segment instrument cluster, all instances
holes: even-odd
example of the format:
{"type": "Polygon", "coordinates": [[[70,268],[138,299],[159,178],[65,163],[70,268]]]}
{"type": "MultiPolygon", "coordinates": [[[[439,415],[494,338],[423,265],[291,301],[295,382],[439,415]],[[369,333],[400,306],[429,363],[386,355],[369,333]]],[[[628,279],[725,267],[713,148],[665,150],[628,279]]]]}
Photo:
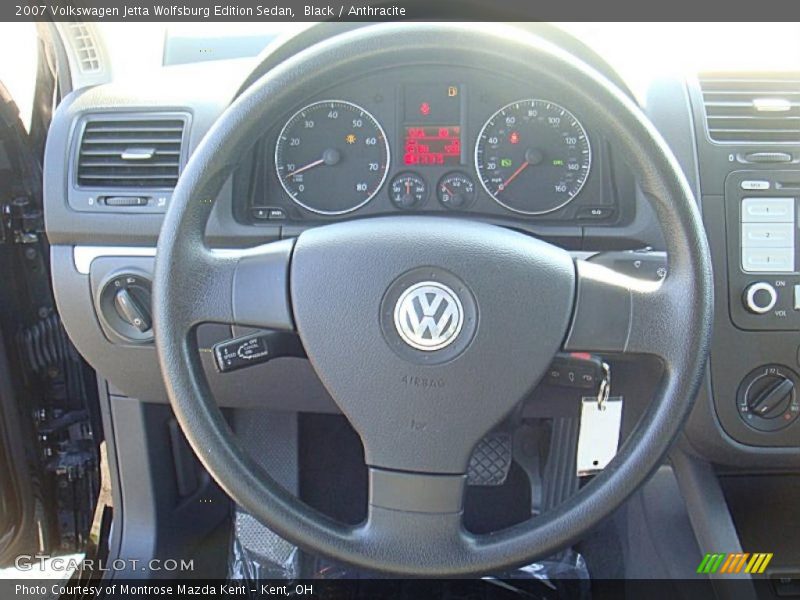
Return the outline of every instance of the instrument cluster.
{"type": "Polygon", "coordinates": [[[604,139],[552,90],[475,69],[431,66],[403,68],[364,76],[321,92],[271,125],[252,160],[255,181],[249,183],[248,222],[287,220],[298,221],[321,221],[345,217],[403,212],[418,213],[470,213],[517,219],[618,224],[626,216],[620,208],[619,197],[628,177],[612,168],[611,151],[604,139]]]}

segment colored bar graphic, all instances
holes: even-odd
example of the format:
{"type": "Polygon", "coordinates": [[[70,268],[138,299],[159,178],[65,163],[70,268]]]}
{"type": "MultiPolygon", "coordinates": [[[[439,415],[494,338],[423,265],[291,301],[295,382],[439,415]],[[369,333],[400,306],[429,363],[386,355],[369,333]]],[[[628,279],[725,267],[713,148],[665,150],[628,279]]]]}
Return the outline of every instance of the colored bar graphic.
{"type": "Polygon", "coordinates": [[[726,556],[726,554],[706,554],[697,569],[697,573],[704,573],[709,574],[716,573],[726,556]]]}
{"type": "Polygon", "coordinates": [[[761,554],[754,554],[752,559],[748,564],[745,572],[753,574],[762,574],[766,569],[773,556],[772,552],[767,554],[763,553],[761,554]]]}
{"type": "Polygon", "coordinates": [[[741,573],[744,568],[744,573],[755,574],[763,574],[771,561],[774,553],[730,553],[726,554],[722,553],[710,553],[705,555],[697,568],[697,573],[708,574],[734,574],[741,573]]]}

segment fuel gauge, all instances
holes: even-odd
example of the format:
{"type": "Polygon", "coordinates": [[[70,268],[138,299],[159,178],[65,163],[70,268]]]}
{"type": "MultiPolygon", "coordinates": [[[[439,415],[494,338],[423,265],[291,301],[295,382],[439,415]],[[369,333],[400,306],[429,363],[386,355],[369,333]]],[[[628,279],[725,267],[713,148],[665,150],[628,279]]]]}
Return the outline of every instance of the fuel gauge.
{"type": "Polygon", "coordinates": [[[449,209],[455,210],[459,210],[467,208],[474,202],[476,195],[476,190],[474,182],[470,176],[461,172],[452,172],[442,177],[437,187],[437,192],[438,198],[442,205],[449,209]]]}

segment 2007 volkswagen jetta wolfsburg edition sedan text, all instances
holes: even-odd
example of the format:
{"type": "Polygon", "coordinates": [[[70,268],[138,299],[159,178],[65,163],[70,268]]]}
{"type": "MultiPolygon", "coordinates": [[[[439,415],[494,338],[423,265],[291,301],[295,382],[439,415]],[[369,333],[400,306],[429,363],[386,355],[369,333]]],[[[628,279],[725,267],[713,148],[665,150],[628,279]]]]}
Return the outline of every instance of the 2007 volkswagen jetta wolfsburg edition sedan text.
{"type": "Polygon", "coordinates": [[[2,75],[31,82],[3,87],[0,199],[3,205],[0,382],[3,444],[0,448],[0,557],[20,596],[32,594],[21,579],[56,577],[55,593],[138,594],[166,585],[169,594],[300,595],[356,592],[345,581],[375,579],[372,597],[449,597],[461,593],[537,597],[778,598],[800,590],[800,241],[800,69],[797,25],[388,22],[160,24],[73,21],[5,24],[6,40],[27,39],[35,53],[29,65],[4,55],[2,75]],[[743,31],[772,49],[739,46],[743,31]],[[446,578],[424,582],[408,591],[409,578],[446,578]],[[477,577],[466,592],[457,580],[477,577]]]}

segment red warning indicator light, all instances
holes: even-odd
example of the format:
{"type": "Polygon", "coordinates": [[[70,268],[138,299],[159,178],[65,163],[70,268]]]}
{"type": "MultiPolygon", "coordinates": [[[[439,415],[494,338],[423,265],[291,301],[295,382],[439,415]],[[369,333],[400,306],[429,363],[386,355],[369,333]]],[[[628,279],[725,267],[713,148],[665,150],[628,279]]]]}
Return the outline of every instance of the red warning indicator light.
{"type": "Polygon", "coordinates": [[[419,111],[422,115],[427,116],[430,114],[431,110],[430,104],[427,102],[423,102],[420,106],[419,111]]]}
{"type": "Polygon", "coordinates": [[[509,142],[512,144],[518,144],[520,140],[519,133],[516,131],[512,131],[509,137],[509,142]]]}

